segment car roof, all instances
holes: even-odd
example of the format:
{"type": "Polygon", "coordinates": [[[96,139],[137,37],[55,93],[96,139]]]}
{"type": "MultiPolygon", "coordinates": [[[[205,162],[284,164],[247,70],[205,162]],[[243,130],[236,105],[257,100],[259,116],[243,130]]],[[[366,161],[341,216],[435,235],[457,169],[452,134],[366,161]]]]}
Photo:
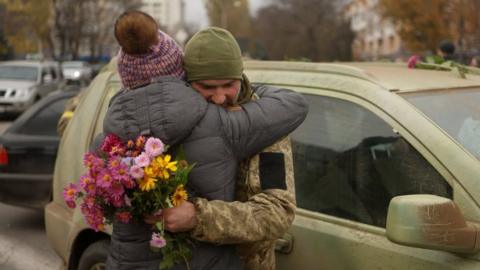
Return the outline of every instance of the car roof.
{"type": "Polygon", "coordinates": [[[452,72],[418,69],[409,69],[405,63],[360,62],[317,63],[297,62],[256,61],[246,61],[246,69],[288,70],[293,72],[296,70],[309,70],[316,73],[333,74],[350,77],[354,80],[359,79],[369,81],[378,85],[385,89],[392,91],[405,92],[446,89],[457,88],[480,87],[480,76],[477,75],[467,74],[465,79],[452,72]]]}
{"type": "Polygon", "coordinates": [[[58,63],[54,61],[43,61],[25,60],[14,60],[10,61],[4,61],[0,62],[0,65],[7,65],[22,66],[26,66],[37,67],[41,65],[57,65],[58,63]]]}
{"type": "MultiPolygon", "coordinates": [[[[265,70],[294,71],[308,71],[316,73],[332,74],[350,77],[354,80],[362,79],[378,85],[387,90],[398,92],[414,92],[421,91],[480,87],[480,75],[466,74],[466,78],[462,78],[453,72],[421,69],[409,69],[406,63],[376,62],[347,62],[325,63],[296,62],[278,61],[261,61],[249,60],[245,62],[245,69],[250,70],[260,69],[265,70]]],[[[116,71],[116,60],[114,57],[105,70],[116,71]]],[[[118,73],[110,79],[116,81],[119,80],[118,73]]],[[[480,69],[476,69],[480,73],[480,69]]]]}

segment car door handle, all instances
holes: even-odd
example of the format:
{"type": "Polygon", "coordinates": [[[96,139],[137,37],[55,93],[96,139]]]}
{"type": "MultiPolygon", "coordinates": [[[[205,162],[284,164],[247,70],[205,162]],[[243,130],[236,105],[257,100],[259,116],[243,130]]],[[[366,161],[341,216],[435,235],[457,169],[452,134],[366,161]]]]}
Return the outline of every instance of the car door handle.
{"type": "Polygon", "coordinates": [[[283,237],[276,240],[275,250],[278,252],[287,254],[291,252],[293,249],[293,236],[290,234],[286,233],[283,237]]]}

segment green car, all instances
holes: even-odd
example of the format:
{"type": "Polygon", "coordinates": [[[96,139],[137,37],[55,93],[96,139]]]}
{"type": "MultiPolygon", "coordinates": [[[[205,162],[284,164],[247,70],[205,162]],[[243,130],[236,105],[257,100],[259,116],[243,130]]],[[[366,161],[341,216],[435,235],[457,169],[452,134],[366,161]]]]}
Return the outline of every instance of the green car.
{"type": "MultiPolygon", "coordinates": [[[[480,165],[480,77],[468,74],[466,80],[453,73],[442,71],[407,69],[406,65],[387,63],[361,63],[327,64],[284,62],[246,62],[246,72],[252,82],[293,89],[304,94],[310,104],[310,112],[305,122],[291,135],[294,154],[296,190],[298,208],[294,223],[287,234],[277,242],[277,269],[343,269],[348,270],[399,269],[480,269],[480,193],[479,177],[480,165]]],[[[53,201],[47,205],[45,214],[48,239],[69,269],[103,269],[109,241],[108,232],[95,232],[87,227],[79,210],[71,210],[65,204],[61,194],[64,186],[80,177],[83,171],[82,158],[94,136],[102,130],[102,121],[110,99],[121,86],[112,62],[109,67],[98,75],[84,94],[61,142],[54,172],[53,201]]]]}

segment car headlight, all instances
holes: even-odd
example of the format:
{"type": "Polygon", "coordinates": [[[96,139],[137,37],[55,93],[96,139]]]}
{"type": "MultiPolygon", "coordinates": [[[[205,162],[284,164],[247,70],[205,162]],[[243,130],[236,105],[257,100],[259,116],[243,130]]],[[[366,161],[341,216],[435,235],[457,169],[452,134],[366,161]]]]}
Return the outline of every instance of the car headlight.
{"type": "Polygon", "coordinates": [[[19,98],[24,98],[28,96],[29,96],[30,92],[32,91],[33,87],[31,87],[27,88],[13,89],[10,93],[10,97],[14,97],[15,96],[19,98]]]}
{"type": "Polygon", "coordinates": [[[75,78],[80,77],[80,72],[79,71],[75,71],[73,74],[73,75],[75,78]]]}

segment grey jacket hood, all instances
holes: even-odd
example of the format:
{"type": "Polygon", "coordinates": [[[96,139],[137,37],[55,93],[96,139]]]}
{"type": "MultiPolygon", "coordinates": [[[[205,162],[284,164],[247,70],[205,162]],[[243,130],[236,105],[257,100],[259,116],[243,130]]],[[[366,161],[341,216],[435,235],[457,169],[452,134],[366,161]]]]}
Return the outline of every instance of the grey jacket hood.
{"type": "Polygon", "coordinates": [[[122,90],[113,97],[110,102],[109,110],[104,120],[104,129],[115,134],[124,140],[133,139],[140,135],[150,135],[155,134],[155,136],[161,138],[164,143],[173,145],[181,141],[189,135],[194,127],[203,117],[207,108],[207,103],[205,99],[185,82],[173,77],[160,77],[154,82],[146,86],[132,90],[122,90]]]}

